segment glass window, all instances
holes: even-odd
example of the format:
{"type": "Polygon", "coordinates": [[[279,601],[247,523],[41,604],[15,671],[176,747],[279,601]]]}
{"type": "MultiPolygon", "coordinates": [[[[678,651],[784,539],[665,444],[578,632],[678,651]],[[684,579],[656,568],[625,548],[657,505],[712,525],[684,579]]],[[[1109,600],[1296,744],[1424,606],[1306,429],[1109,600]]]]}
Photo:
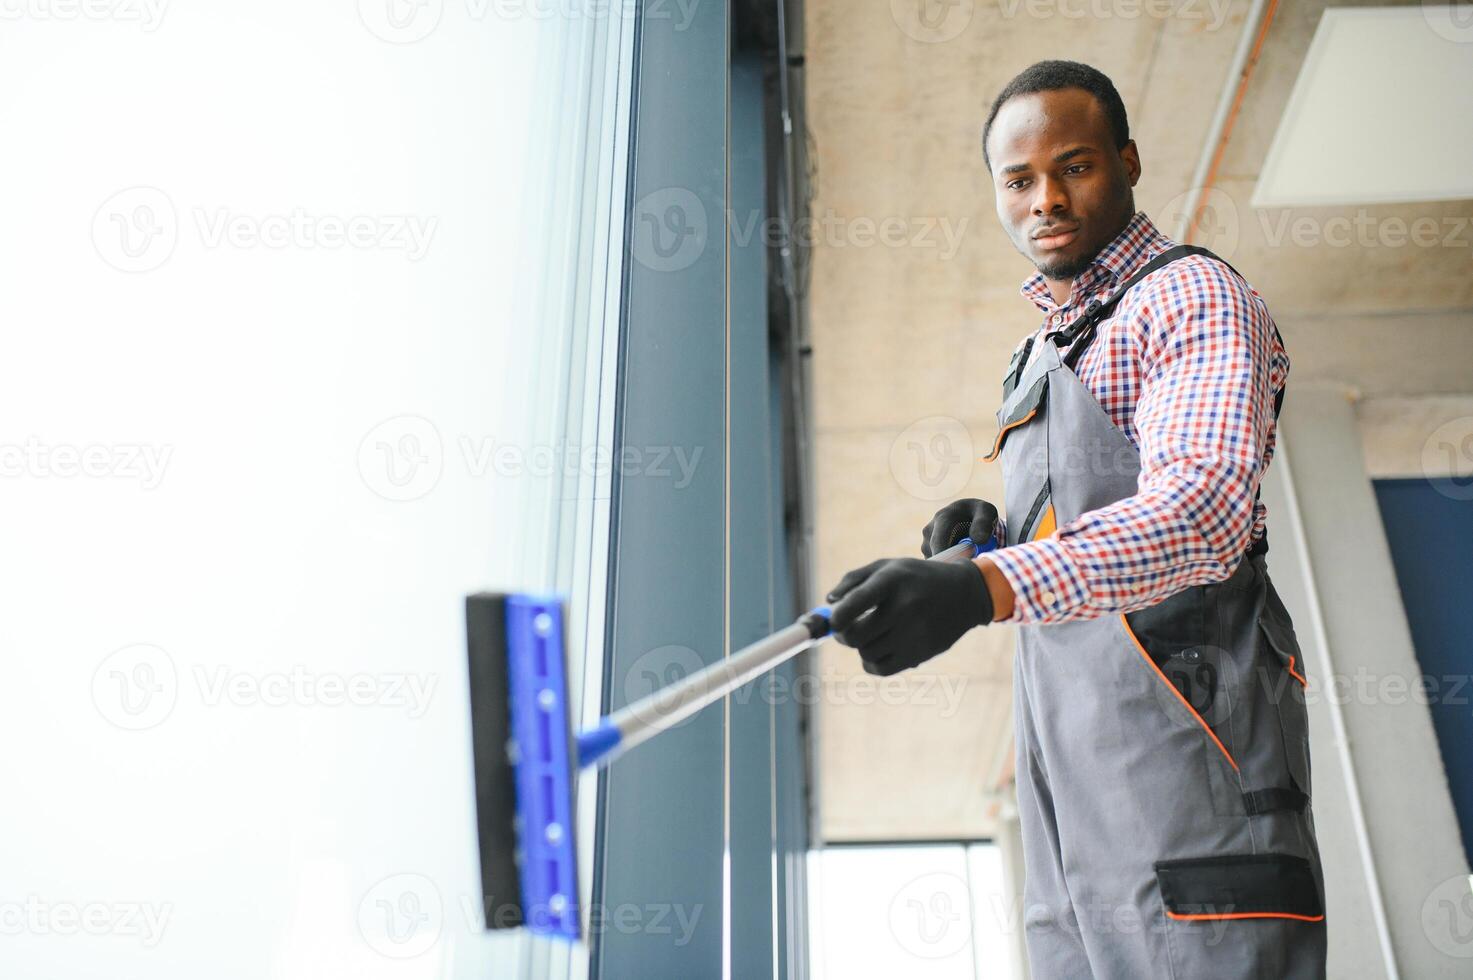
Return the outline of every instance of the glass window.
{"type": "Polygon", "coordinates": [[[1014,975],[1008,946],[1019,924],[1017,906],[1007,896],[999,849],[985,842],[959,843],[831,846],[810,852],[810,880],[813,977],[849,980],[903,976],[920,980],[1002,980],[1014,975]]]}

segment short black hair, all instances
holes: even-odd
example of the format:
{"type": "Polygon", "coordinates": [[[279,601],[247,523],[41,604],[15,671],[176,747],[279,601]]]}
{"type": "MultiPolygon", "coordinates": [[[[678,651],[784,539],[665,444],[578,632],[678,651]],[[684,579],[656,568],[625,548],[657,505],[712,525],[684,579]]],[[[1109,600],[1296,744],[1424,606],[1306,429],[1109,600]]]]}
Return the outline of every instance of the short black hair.
{"type": "Polygon", "coordinates": [[[982,132],[982,147],[987,168],[991,172],[992,168],[987,146],[987,141],[996,116],[1003,104],[1013,97],[1047,91],[1075,88],[1081,89],[1092,95],[1102,108],[1112,131],[1117,149],[1122,149],[1130,139],[1126,110],[1116,88],[1107,76],[1093,67],[1077,62],[1062,60],[1048,60],[1036,63],[1015,76],[1004,88],[993,103],[982,132]]]}

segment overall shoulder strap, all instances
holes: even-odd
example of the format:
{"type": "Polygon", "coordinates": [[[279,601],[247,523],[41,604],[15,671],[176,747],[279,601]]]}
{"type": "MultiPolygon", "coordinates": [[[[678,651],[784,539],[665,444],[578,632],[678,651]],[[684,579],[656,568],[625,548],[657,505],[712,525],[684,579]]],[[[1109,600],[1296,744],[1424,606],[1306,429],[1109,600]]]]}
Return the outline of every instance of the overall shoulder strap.
{"type": "Polygon", "coordinates": [[[1152,273],[1177,260],[1194,255],[1203,255],[1221,262],[1242,278],[1230,265],[1205,248],[1189,245],[1177,245],[1152,258],[1132,275],[1111,295],[1102,301],[1092,300],[1086,307],[1082,315],[1066,328],[1050,333],[1047,337],[1060,346],[1069,346],[1062,362],[1072,370],[1094,338],[1098,324],[1110,316],[1125,294],[1152,273]]]}

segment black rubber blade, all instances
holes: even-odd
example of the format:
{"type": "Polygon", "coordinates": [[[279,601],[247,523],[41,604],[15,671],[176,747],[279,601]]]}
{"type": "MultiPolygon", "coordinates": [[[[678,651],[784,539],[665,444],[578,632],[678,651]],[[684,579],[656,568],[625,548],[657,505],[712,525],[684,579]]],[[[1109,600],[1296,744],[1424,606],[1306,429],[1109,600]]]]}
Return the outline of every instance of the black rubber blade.
{"type": "Polygon", "coordinates": [[[511,737],[506,611],[506,594],[483,593],[466,597],[466,618],[475,788],[482,890],[487,928],[517,928],[524,923],[524,913],[519,872],[515,767],[506,750],[511,737]]]}

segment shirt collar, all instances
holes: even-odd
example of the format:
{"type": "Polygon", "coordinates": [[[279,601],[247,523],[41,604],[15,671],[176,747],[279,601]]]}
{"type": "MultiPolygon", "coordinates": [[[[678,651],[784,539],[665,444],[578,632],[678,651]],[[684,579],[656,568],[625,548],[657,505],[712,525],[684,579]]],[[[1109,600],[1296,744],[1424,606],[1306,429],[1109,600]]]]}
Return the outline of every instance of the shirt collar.
{"type": "MultiPolygon", "coordinates": [[[[1144,212],[1136,212],[1122,231],[1096,255],[1089,265],[1075,280],[1066,306],[1074,305],[1076,298],[1105,286],[1121,282],[1150,257],[1169,247],[1171,243],[1157,229],[1144,212]]],[[[1045,312],[1052,312],[1059,308],[1049,291],[1045,277],[1040,273],[1036,273],[1022,284],[1020,293],[1045,312]]]]}

